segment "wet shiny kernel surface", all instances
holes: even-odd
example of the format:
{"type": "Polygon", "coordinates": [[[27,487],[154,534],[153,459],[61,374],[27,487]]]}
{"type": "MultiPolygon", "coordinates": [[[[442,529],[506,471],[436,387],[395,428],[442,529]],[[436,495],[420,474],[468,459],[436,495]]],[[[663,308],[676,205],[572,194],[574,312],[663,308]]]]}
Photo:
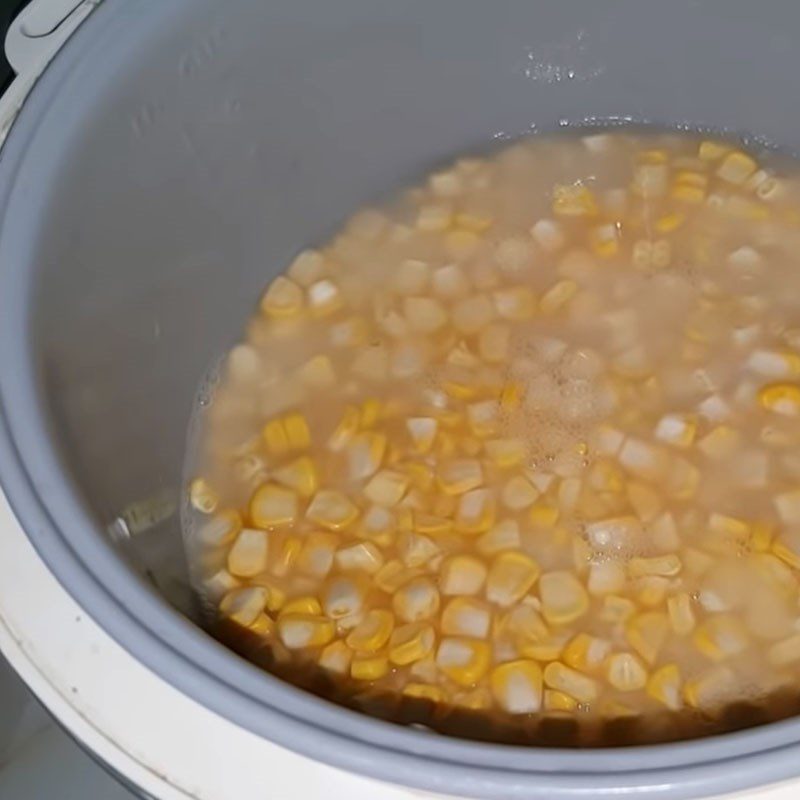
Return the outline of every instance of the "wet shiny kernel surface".
{"type": "Polygon", "coordinates": [[[301,253],[265,290],[241,340],[227,358],[203,420],[189,493],[194,516],[186,538],[195,580],[228,641],[278,674],[342,702],[400,721],[416,721],[455,733],[563,744],[665,739],[734,727],[790,713],[800,678],[800,177],[732,144],[690,136],[619,132],[524,141],[488,158],[465,158],[437,172],[385,209],[360,211],[329,243],[301,253]]]}

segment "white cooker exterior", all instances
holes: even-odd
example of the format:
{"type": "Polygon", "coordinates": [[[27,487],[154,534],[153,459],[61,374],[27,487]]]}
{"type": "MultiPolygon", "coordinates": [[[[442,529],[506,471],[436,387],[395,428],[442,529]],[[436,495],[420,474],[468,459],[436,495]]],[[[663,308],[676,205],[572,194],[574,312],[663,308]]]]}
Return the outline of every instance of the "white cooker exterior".
{"type": "MultiPolygon", "coordinates": [[[[311,800],[346,797],[350,800],[409,800],[432,796],[353,775],[304,758],[240,728],[177,691],[129,655],[63,589],[30,544],[4,497],[0,492],[0,650],[37,697],[78,741],[142,792],[160,800],[264,800],[311,800]]],[[[33,82],[60,45],[101,0],[34,0],[13,24],[6,41],[6,54],[19,76],[0,101],[0,143],[33,82]]],[[[788,783],[727,797],[751,800],[789,800],[800,794],[800,779],[788,783]]]]}

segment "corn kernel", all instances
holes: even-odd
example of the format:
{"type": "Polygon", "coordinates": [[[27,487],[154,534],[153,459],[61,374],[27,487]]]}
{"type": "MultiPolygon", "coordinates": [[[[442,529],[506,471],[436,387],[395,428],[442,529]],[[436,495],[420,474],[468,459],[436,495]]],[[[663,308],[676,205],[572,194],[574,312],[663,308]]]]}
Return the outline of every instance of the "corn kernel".
{"type": "Polygon", "coordinates": [[[269,593],[266,588],[253,586],[234,589],[224,596],[219,607],[221,615],[244,627],[253,625],[265,609],[269,593]]]}
{"type": "Polygon", "coordinates": [[[543,676],[545,685],[552,689],[562,692],[574,698],[579,702],[590,703],[597,699],[598,689],[596,682],[591,678],[559,662],[555,661],[550,663],[545,667],[543,676]]]}
{"type": "Polygon", "coordinates": [[[716,427],[698,442],[698,448],[709,458],[713,460],[721,461],[726,459],[733,455],[740,446],[741,438],[739,432],[727,425],[721,425],[716,427]]]}
{"type": "Polygon", "coordinates": [[[669,622],[667,616],[660,612],[646,612],[636,616],[629,620],[626,626],[626,635],[628,642],[635,651],[649,664],[655,663],[659,653],[665,642],[669,631],[669,622]]]}
{"type": "Polygon", "coordinates": [[[634,691],[644,688],[647,683],[648,675],[641,661],[635,655],[628,653],[618,653],[609,657],[606,666],[606,678],[613,687],[621,691],[634,691]]]}
{"type": "Polygon", "coordinates": [[[490,323],[480,333],[478,339],[478,351],[482,359],[490,363],[502,363],[507,361],[510,352],[511,340],[511,330],[508,325],[501,323],[490,323]]]}
{"type": "Polygon", "coordinates": [[[380,650],[388,641],[394,628],[394,617],[389,611],[381,609],[371,609],[365,616],[347,636],[346,643],[351,649],[363,652],[374,652],[380,650]]]}
{"type": "Polygon", "coordinates": [[[492,694],[500,707],[506,712],[512,714],[528,714],[538,712],[542,705],[542,686],[543,680],[541,667],[535,662],[530,660],[518,660],[502,664],[494,668],[491,674],[490,682],[492,694]]]}
{"type": "Polygon", "coordinates": [[[302,384],[312,389],[322,389],[332,387],[336,382],[336,374],[334,370],[333,365],[329,357],[325,355],[317,355],[308,360],[298,369],[297,374],[302,384]]]}
{"type": "Polygon", "coordinates": [[[693,638],[694,643],[698,650],[713,661],[721,661],[741,652],[749,646],[749,641],[746,631],[740,622],[732,616],[716,616],[709,619],[696,629],[693,638]]]}
{"type": "Polygon", "coordinates": [[[318,489],[318,476],[316,466],[312,459],[307,456],[301,456],[284,466],[277,469],[273,472],[274,479],[285,487],[294,491],[300,496],[306,498],[311,497],[318,489]]]}
{"type": "Polygon", "coordinates": [[[481,591],[487,576],[487,569],[481,560],[469,555],[456,555],[448,558],[443,562],[440,573],[440,590],[445,595],[475,595],[481,591]]]}
{"type": "Polygon", "coordinates": [[[395,470],[384,469],[377,472],[369,481],[363,490],[364,494],[371,502],[381,506],[390,507],[398,504],[408,490],[409,480],[407,476],[395,470]]]}
{"type": "Polygon", "coordinates": [[[488,400],[470,404],[467,408],[467,416],[470,427],[472,431],[475,435],[480,437],[492,435],[496,432],[498,421],[498,404],[493,400],[488,400]]]}
{"type": "Polygon", "coordinates": [[[403,696],[421,700],[427,700],[437,704],[443,702],[445,698],[445,694],[440,687],[426,684],[412,682],[407,684],[403,689],[403,696]]]}
{"type": "Polygon", "coordinates": [[[501,439],[492,439],[485,442],[484,447],[488,458],[497,466],[501,468],[509,468],[517,465],[525,459],[526,453],[525,443],[520,439],[503,438],[501,439]]]}
{"type": "Polygon", "coordinates": [[[316,647],[328,644],[335,637],[335,626],[332,621],[324,617],[311,614],[294,613],[282,615],[278,621],[278,630],[281,641],[288,649],[300,649],[310,647],[316,647]]]}
{"type": "Polygon", "coordinates": [[[630,599],[616,595],[609,595],[603,598],[603,605],[601,613],[601,619],[605,622],[612,624],[623,623],[632,617],[636,611],[636,606],[630,599]]]}
{"type": "Polygon", "coordinates": [[[405,666],[422,660],[433,651],[436,641],[436,636],[433,626],[426,624],[412,623],[395,628],[391,636],[389,646],[389,658],[392,664],[399,666],[405,666]]]}
{"type": "Polygon", "coordinates": [[[328,446],[332,451],[337,452],[341,450],[351,441],[358,431],[360,426],[360,414],[359,409],[354,406],[347,406],[340,421],[329,439],[328,446]]]}
{"type": "Polygon", "coordinates": [[[441,329],[447,323],[447,313],[441,303],[433,298],[413,296],[405,298],[403,307],[405,316],[411,330],[423,334],[431,334],[441,329]]]}
{"type": "Polygon", "coordinates": [[[447,461],[441,465],[438,472],[438,481],[441,488],[445,493],[453,495],[460,495],[480,487],[483,483],[483,472],[480,462],[474,459],[460,459],[447,461]]]}
{"type": "Polygon", "coordinates": [[[751,157],[740,151],[736,151],[726,155],[717,169],[716,173],[718,177],[727,182],[736,185],[741,185],[757,170],[757,164],[751,157]]]}
{"type": "Polygon", "coordinates": [[[656,427],[655,436],[662,441],[677,447],[684,448],[690,447],[693,443],[697,427],[696,421],[691,415],[677,414],[668,414],[661,418],[656,427]]]}
{"type": "Polygon", "coordinates": [[[662,450],[643,441],[630,438],[626,440],[620,451],[619,458],[621,464],[632,473],[646,480],[657,481],[664,478],[669,466],[667,455],[662,450]]]}
{"type": "Polygon", "coordinates": [[[219,507],[219,496],[204,478],[197,478],[191,482],[189,489],[189,495],[192,506],[198,511],[204,514],[211,514],[219,507]]]}
{"type": "Polygon", "coordinates": [[[325,577],[333,566],[334,554],[339,541],[337,535],[321,532],[311,532],[305,539],[302,545],[302,549],[297,558],[297,569],[306,574],[317,577],[325,577]]]}
{"type": "Polygon", "coordinates": [[[358,509],[347,496],[337,490],[320,490],[313,498],[306,511],[307,518],[325,528],[335,531],[341,530],[353,523],[358,516],[358,509]]]}
{"type": "Polygon", "coordinates": [[[581,632],[571,640],[564,650],[561,657],[566,664],[574,669],[581,671],[591,671],[599,667],[609,654],[611,647],[610,642],[581,632]]]}
{"type": "Polygon", "coordinates": [[[677,664],[666,664],[654,672],[647,681],[646,690],[648,695],[671,710],[679,710],[682,706],[681,675],[677,664]]]}
{"type": "Polygon", "coordinates": [[[300,286],[307,287],[324,277],[326,271],[324,255],[314,250],[305,250],[298,254],[288,268],[287,273],[291,279],[300,286]]]}
{"type": "Polygon", "coordinates": [[[800,634],[794,634],[788,638],[771,646],[767,655],[770,662],[776,666],[783,667],[795,664],[800,660],[800,634]]]}
{"type": "Polygon", "coordinates": [[[509,607],[523,598],[531,589],[539,576],[540,570],[538,563],[523,553],[515,551],[501,552],[493,561],[488,574],[486,585],[486,597],[491,602],[504,607],[509,607]]]}
{"type": "Polygon", "coordinates": [[[594,563],[590,566],[588,583],[587,587],[590,594],[597,596],[615,594],[623,590],[626,582],[625,575],[625,570],[622,564],[614,561],[603,561],[605,562],[594,563]]]}
{"type": "Polygon", "coordinates": [[[589,233],[589,243],[592,250],[599,258],[610,258],[616,255],[619,251],[619,231],[616,225],[612,224],[606,224],[592,228],[589,233]]]}
{"type": "Polygon", "coordinates": [[[308,301],[312,314],[319,317],[327,316],[334,313],[343,307],[344,301],[339,287],[331,280],[326,278],[313,283],[308,289],[308,301]]]}
{"type": "Polygon", "coordinates": [[[788,525],[795,525],[800,524],[800,489],[794,489],[775,496],[773,501],[778,514],[782,521],[788,525]]]}
{"type": "Polygon", "coordinates": [[[531,319],[536,314],[537,303],[536,296],[531,289],[525,286],[518,286],[496,290],[493,294],[494,306],[499,316],[505,319],[513,321],[523,321],[531,319]]]}
{"type": "Polygon", "coordinates": [[[325,614],[329,617],[336,620],[353,616],[361,611],[364,600],[364,594],[362,588],[350,578],[340,577],[330,582],[323,593],[322,603],[325,614]]]}
{"type": "Polygon", "coordinates": [[[717,665],[699,676],[686,682],[683,689],[683,698],[688,705],[694,708],[705,710],[711,710],[731,700],[740,691],[740,683],[731,669],[722,665],[717,665]]]}
{"type": "Polygon", "coordinates": [[[421,454],[429,452],[435,440],[438,429],[438,424],[437,420],[431,417],[414,417],[406,420],[406,426],[412,441],[417,452],[421,454]]]}
{"type": "Polygon", "coordinates": [[[595,216],[598,211],[596,202],[593,194],[587,187],[579,183],[568,185],[555,185],[553,191],[553,212],[557,215],[571,217],[588,217],[595,216]]]}
{"type": "Polygon", "coordinates": [[[673,213],[665,214],[656,220],[655,227],[658,232],[663,234],[670,233],[678,229],[686,221],[686,215],[679,212],[671,212],[673,213]]]}
{"type": "Polygon", "coordinates": [[[322,615],[322,608],[320,602],[314,596],[302,596],[293,599],[285,603],[281,610],[279,617],[290,614],[322,615]]]}
{"type": "Polygon", "coordinates": [[[501,500],[504,506],[513,511],[520,511],[530,506],[536,501],[539,496],[538,490],[523,476],[518,475],[511,478],[502,489],[501,496],[501,500]]]}
{"type": "Polygon", "coordinates": [[[495,504],[493,492],[487,489],[473,489],[460,496],[456,514],[456,526],[462,533],[483,533],[493,526],[495,518],[495,504]]]}
{"type": "Polygon", "coordinates": [[[298,501],[295,493],[283,487],[272,484],[265,484],[255,492],[250,502],[249,513],[253,522],[257,527],[266,529],[293,525],[298,515],[298,501]]]}
{"type": "Polygon", "coordinates": [[[476,545],[479,552],[485,556],[493,555],[505,550],[514,550],[519,548],[521,543],[519,524],[513,520],[506,520],[496,524],[476,541],[476,545]]]}
{"type": "Polygon", "coordinates": [[[236,537],[242,529],[243,525],[241,516],[237,511],[226,510],[217,514],[202,525],[198,530],[198,539],[203,545],[213,548],[230,544],[236,537]]]}
{"type": "Polygon", "coordinates": [[[589,600],[586,590],[573,574],[565,571],[555,571],[543,574],[539,580],[539,590],[544,617],[550,623],[556,625],[565,625],[581,617],[589,610],[589,600]]]}
{"type": "Polygon", "coordinates": [[[694,630],[696,623],[695,617],[690,596],[684,592],[672,597],[667,600],[667,607],[670,624],[674,633],[680,636],[686,636],[694,630]]]}
{"type": "Polygon", "coordinates": [[[304,302],[303,291],[295,282],[283,276],[278,276],[270,285],[261,300],[261,309],[268,316],[278,319],[288,318],[297,315],[302,310],[304,302]]]}
{"type": "Polygon", "coordinates": [[[387,657],[382,655],[371,655],[367,656],[357,655],[352,658],[350,669],[350,675],[354,680],[373,681],[380,679],[388,673],[389,669],[389,662],[387,657]]]}
{"type": "Polygon", "coordinates": [[[380,550],[373,542],[361,542],[338,550],[335,556],[336,565],[341,570],[346,572],[355,571],[361,571],[371,574],[375,574],[383,566],[384,560],[380,550]]]}
{"type": "Polygon", "coordinates": [[[531,507],[528,517],[531,525],[537,528],[548,529],[555,527],[560,515],[559,509],[555,506],[540,502],[531,507]]]}
{"type": "Polygon", "coordinates": [[[484,639],[488,636],[491,620],[491,611],[481,602],[468,597],[455,597],[447,603],[442,614],[441,625],[442,633],[449,636],[459,636],[484,639]]]}
{"type": "Polygon", "coordinates": [[[418,622],[430,619],[438,612],[440,604],[440,595],[432,581],[427,578],[420,577],[413,579],[397,590],[392,599],[393,608],[397,616],[405,622],[418,622]]]}
{"type": "Polygon", "coordinates": [[[268,536],[263,530],[242,529],[228,555],[228,569],[231,574],[240,577],[252,577],[266,570],[268,561],[268,536]]]}
{"type": "Polygon", "coordinates": [[[682,568],[682,562],[678,556],[671,554],[670,555],[651,557],[637,557],[630,560],[629,565],[629,573],[632,577],[636,578],[648,576],[673,576],[678,574],[682,568]]]}
{"type": "Polygon", "coordinates": [[[324,647],[320,654],[318,661],[319,665],[325,670],[340,675],[344,675],[349,674],[352,657],[352,652],[343,641],[334,641],[324,647]]]}
{"type": "Polygon", "coordinates": [[[349,474],[354,481],[363,480],[372,476],[379,468],[385,456],[387,444],[387,439],[384,434],[370,431],[360,433],[353,437],[347,446],[347,454],[349,474]]]}
{"type": "Polygon", "coordinates": [[[558,282],[548,289],[542,297],[539,306],[540,310],[545,314],[555,314],[560,310],[574,297],[578,290],[578,284],[572,280],[563,280],[558,282]]]}
{"type": "Polygon", "coordinates": [[[491,662],[491,650],[488,644],[481,640],[458,637],[446,637],[440,642],[436,656],[436,663],[439,669],[450,679],[461,686],[472,686],[482,679],[487,672],[491,662]]]}

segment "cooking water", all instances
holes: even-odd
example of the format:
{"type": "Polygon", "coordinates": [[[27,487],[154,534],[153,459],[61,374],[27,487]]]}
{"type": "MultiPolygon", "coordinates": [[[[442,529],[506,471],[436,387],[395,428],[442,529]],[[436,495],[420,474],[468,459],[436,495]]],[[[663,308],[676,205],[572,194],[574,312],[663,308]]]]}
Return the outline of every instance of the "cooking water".
{"type": "Polygon", "coordinates": [[[295,683],[367,712],[460,735],[545,744],[656,741],[724,730],[795,713],[800,688],[800,177],[793,165],[743,151],[731,142],[675,133],[628,130],[530,138],[487,158],[461,158],[380,209],[361,210],[332,240],[302,253],[270,284],[211,388],[190,459],[192,519],[185,537],[196,588],[208,604],[218,635],[258,663],[295,683]]]}

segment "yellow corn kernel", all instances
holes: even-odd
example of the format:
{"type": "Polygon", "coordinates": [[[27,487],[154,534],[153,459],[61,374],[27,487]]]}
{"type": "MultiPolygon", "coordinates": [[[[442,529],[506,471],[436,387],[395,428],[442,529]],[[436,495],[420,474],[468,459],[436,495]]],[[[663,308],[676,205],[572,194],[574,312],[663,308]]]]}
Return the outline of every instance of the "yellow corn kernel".
{"type": "Polygon", "coordinates": [[[728,702],[734,698],[740,690],[740,682],[733,671],[726,666],[717,665],[696,678],[689,680],[684,684],[683,693],[683,698],[688,705],[694,708],[705,710],[711,710],[728,702]]]}
{"type": "Polygon", "coordinates": [[[558,184],[554,186],[552,209],[556,215],[572,217],[588,217],[595,216],[598,212],[597,204],[593,194],[587,187],[579,183],[573,184],[558,184]]]}
{"type": "Polygon", "coordinates": [[[490,679],[491,690],[495,700],[502,710],[511,714],[528,714],[538,712],[542,705],[543,685],[542,670],[535,661],[527,660],[516,660],[499,665],[493,669],[490,679]]]}
{"type": "Polygon", "coordinates": [[[268,535],[263,530],[243,529],[239,534],[233,546],[228,554],[227,564],[229,572],[233,575],[245,578],[254,576],[265,571],[268,563],[269,545],[268,535]]]}
{"type": "Polygon", "coordinates": [[[445,697],[444,691],[440,687],[421,683],[412,682],[405,685],[402,691],[404,696],[411,698],[430,701],[434,703],[440,703],[444,701],[445,697]]]}
{"type": "Polygon", "coordinates": [[[301,450],[307,448],[311,443],[311,436],[307,421],[303,415],[298,412],[294,412],[286,415],[283,419],[283,423],[290,450],[295,451],[301,450]]]}
{"type": "Polygon", "coordinates": [[[359,430],[361,419],[360,411],[357,407],[350,405],[345,408],[341,419],[331,436],[328,443],[328,448],[335,452],[342,450],[353,438],[359,430]]]}
{"type": "Polygon", "coordinates": [[[539,591],[542,607],[542,613],[548,622],[555,625],[565,625],[581,617],[589,610],[589,597],[584,587],[572,573],[564,571],[555,571],[543,574],[539,580],[539,591]]]}
{"type": "Polygon", "coordinates": [[[265,315],[278,319],[283,319],[297,315],[302,310],[304,303],[303,290],[295,282],[284,276],[278,276],[270,285],[261,300],[261,310],[265,315]]]}
{"type": "Polygon", "coordinates": [[[775,496],[773,501],[778,514],[782,521],[787,525],[795,525],[800,524],[800,489],[794,489],[775,496]]]}
{"type": "Polygon", "coordinates": [[[416,221],[416,226],[419,230],[427,232],[437,232],[446,230],[450,225],[452,221],[452,212],[449,206],[441,204],[431,204],[420,207],[416,221]]]}
{"type": "Polygon", "coordinates": [[[365,652],[374,652],[380,650],[388,641],[394,628],[394,617],[388,610],[380,609],[371,609],[349,634],[346,639],[346,645],[354,650],[365,652]]]}
{"type": "Polygon", "coordinates": [[[613,224],[604,224],[592,228],[589,232],[589,243],[592,250],[599,258],[610,258],[616,255],[619,251],[619,231],[617,225],[613,224]]]}
{"type": "Polygon", "coordinates": [[[630,560],[629,565],[629,573],[632,577],[637,578],[649,576],[665,576],[670,577],[678,574],[682,568],[682,563],[679,557],[673,554],[668,555],[651,557],[636,557],[630,560]]]}
{"type": "Polygon", "coordinates": [[[353,679],[365,681],[375,681],[385,676],[389,670],[389,662],[387,657],[382,655],[371,655],[367,656],[355,655],[351,661],[350,674],[353,679]]]}
{"type": "Polygon", "coordinates": [[[404,622],[418,622],[430,619],[438,612],[440,604],[440,595],[432,581],[424,576],[413,579],[398,589],[395,593],[392,600],[393,608],[397,616],[404,622]]]}
{"type": "Polygon", "coordinates": [[[267,450],[272,455],[278,457],[284,456],[290,451],[290,447],[287,433],[282,418],[276,418],[267,423],[264,427],[263,432],[263,436],[267,450]]]}
{"type": "Polygon", "coordinates": [[[377,587],[388,594],[392,594],[397,591],[400,587],[420,574],[420,570],[407,567],[399,560],[394,559],[385,563],[375,575],[374,580],[377,587]]]}
{"type": "Polygon", "coordinates": [[[301,649],[309,647],[319,647],[327,644],[335,637],[335,625],[332,620],[319,615],[299,613],[281,615],[278,621],[278,633],[283,644],[290,649],[301,649]]]}
{"type": "Polygon", "coordinates": [[[713,513],[709,516],[708,525],[709,531],[730,541],[746,542],[749,538],[750,532],[750,526],[743,520],[730,516],[717,513],[713,513]]]}
{"type": "Polygon", "coordinates": [[[428,624],[412,623],[395,628],[390,637],[389,650],[389,659],[393,665],[405,666],[422,660],[433,651],[436,641],[436,635],[433,627],[428,624]]]}
{"type": "Polygon", "coordinates": [[[293,525],[298,515],[298,499],[295,493],[283,487],[268,483],[256,490],[250,502],[249,509],[249,515],[256,527],[268,529],[293,525]]]}
{"type": "Polygon", "coordinates": [[[570,638],[569,632],[565,631],[559,631],[540,639],[531,639],[527,641],[518,641],[518,647],[520,655],[541,662],[545,662],[554,661],[560,658],[570,638]]]}
{"type": "Polygon", "coordinates": [[[311,497],[318,489],[318,473],[314,462],[309,456],[302,456],[274,471],[273,476],[276,481],[286,487],[293,490],[300,496],[306,498],[311,497]]]}
{"type": "Polygon", "coordinates": [[[597,699],[598,689],[596,682],[591,678],[559,662],[555,661],[550,663],[545,667],[543,676],[545,685],[550,688],[568,695],[583,703],[590,703],[597,699]]]}
{"type": "Polygon", "coordinates": [[[505,550],[514,550],[520,547],[521,541],[519,524],[513,520],[506,520],[496,524],[476,541],[477,550],[484,556],[493,555],[505,550]]]}
{"type": "Polygon", "coordinates": [[[559,691],[549,689],[544,691],[544,708],[546,711],[567,712],[577,711],[578,703],[575,699],[564,693],[559,691]]]}
{"type": "Polygon", "coordinates": [[[608,595],[603,600],[603,605],[600,616],[603,621],[612,624],[616,624],[624,622],[631,618],[636,611],[636,606],[630,599],[616,595],[608,595]]]}
{"type": "Polygon", "coordinates": [[[758,552],[765,552],[769,551],[772,544],[774,533],[774,529],[769,523],[761,522],[756,522],[751,527],[751,533],[749,543],[751,550],[758,552]]]}
{"type": "Polygon", "coordinates": [[[513,321],[525,321],[535,317],[537,305],[536,294],[527,286],[516,286],[496,290],[493,294],[494,307],[500,317],[513,321]]]}
{"type": "Polygon", "coordinates": [[[306,518],[325,528],[335,531],[341,530],[353,523],[358,516],[358,509],[346,495],[336,490],[320,490],[313,498],[306,511],[306,518]]]}
{"type": "Polygon", "coordinates": [[[674,180],[671,192],[671,195],[674,199],[693,204],[700,203],[705,199],[708,185],[708,177],[701,173],[686,171],[679,171],[674,180]]]}
{"type": "Polygon", "coordinates": [[[439,582],[442,595],[474,595],[479,593],[483,587],[487,574],[487,569],[483,562],[474,556],[462,554],[451,556],[442,563],[439,582]]]}
{"type": "Polygon", "coordinates": [[[477,233],[482,233],[489,229],[493,223],[492,218],[481,214],[464,212],[456,213],[455,223],[458,227],[477,233]]]}
{"type": "Polygon", "coordinates": [[[666,614],[659,612],[645,612],[633,617],[626,623],[626,635],[628,642],[635,651],[649,664],[655,663],[659,653],[665,642],[669,631],[669,622],[666,614]]]}
{"type": "Polygon", "coordinates": [[[664,215],[656,220],[655,227],[658,232],[663,234],[670,233],[676,230],[685,222],[686,218],[685,214],[678,212],[673,212],[664,215]]]}
{"type": "Polygon", "coordinates": [[[580,671],[591,671],[599,667],[609,654],[612,645],[607,641],[584,633],[580,633],[572,639],[564,650],[561,659],[569,666],[580,671]]]}
{"type": "Polygon", "coordinates": [[[384,558],[379,548],[373,542],[360,542],[337,551],[335,559],[338,569],[344,572],[361,571],[371,574],[375,574],[383,566],[384,558]]]}
{"type": "Polygon", "coordinates": [[[771,646],[767,655],[770,662],[777,667],[784,667],[792,664],[796,664],[800,659],[800,634],[794,634],[788,638],[771,646]]]}
{"type": "Polygon", "coordinates": [[[488,636],[491,622],[491,611],[482,603],[469,597],[455,597],[447,603],[442,614],[441,623],[442,633],[449,636],[461,636],[473,638],[484,639],[488,636]]]}
{"type": "Polygon", "coordinates": [[[640,605],[648,607],[654,607],[662,605],[670,587],[670,581],[666,578],[659,576],[646,576],[635,581],[634,586],[636,590],[636,600],[640,605]]]}
{"type": "Polygon", "coordinates": [[[253,624],[249,626],[249,630],[256,635],[268,638],[274,635],[276,628],[275,622],[266,613],[261,613],[256,619],[253,624]]]}
{"type": "Polygon", "coordinates": [[[191,504],[195,509],[204,514],[211,514],[219,507],[219,496],[204,478],[197,478],[191,482],[189,489],[189,495],[191,504]]]}
{"type": "Polygon", "coordinates": [[[531,525],[538,528],[549,529],[554,527],[558,521],[560,514],[558,507],[541,502],[534,505],[530,510],[528,517],[531,525]]]}
{"type": "Polygon", "coordinates": [[[302,384],[311,389],[322,389],[332,387],[336,382],[336,375],[330,358],[326,355],[318,355],[311,358],[298,368],[297,375],[302,384]]]}
{"type": "Polygon", "coordinates": [[[501,468],[509,468],[517,465],[525,459],[526,453],[525,443],[518,439],[505,438],[501,439],[493,439],[485,442],[484,447],[487,455],[492,462],[497,466],[501,468]]]}
{"type": "Polygon", "coordinates": [[[416,451],[421,454],[429,452],[435,440],[439,423],[435,418],[429,417],[414,417],[406,420],[406,426],[416,451]]]}
{"type": "Polygon", "coordinates": [[[705,140],[700,143],[698,155],[702,161],[713,161],[721,159],[724,155],[730,152],[731,148],[729,145],[717,141],[709,140],[705,140]]]}
{"type": "Polygon", "coordinates": [[[684,448],[690,447],[693,443],[697,427],[696,418],[691,415],[674,413],[665,415],[661,418],[656,426],[655,435],[660,440],[677,447],[684,448]]]}
{"type": "Polygon", "coordinates": [[[436,663],[439,669],[450,679],[461,686],[472,686],[482,679],[487,672],[491,662],[491,649],[487,643],[480,640],[461,637],[446,637],[440,642],[436,656],[436,663]]]}
{"type": "Polygon", "coordinates": [[[540,569],[538,563],[524,553],[516,551],[507,551],[499,554],[493,561],[488,574],[486,585],[486,596],[489,601],[503,607],[508,607],[518,602],[530,591],[540,574],[540,569]]]}
{"type": "Polygon", "coordinates": [[[344,302],[341,291],[335,282],[328,278],[324,278],[310,285],[307,291],[309,308],[314,316],[321,317],[328,316],[343,308],[344,302]]]}
{"type": "Polygon", "coordinates": [[[265,609],[269,593],[266,588],[254,586],[234,589],[223,597],[219,606],[220,614],[239,625],[246,627],[253,625],[265,609]]]}
{"type": "Polygon", "coordinates": [[[618,653],[609,657],[605,670],[606,678],[611,685],[620,691],[635,691],[645,687],[648,677],[647,672],[642,663],[637,656],[629,653],[618,653]]]}
{"type": "Polygon", "coordinates": [[[499,401],[500,408],[504,411],[508,412],[516,410],[520,405],[524,391],[522,386],[518,383],[513,381],[505,384],[502,389],[500,394],[499,401]]]}
{"type": "Polygon", "coordinates": [[[322,602],[324,611],[327,616],[337,620],[355,616],[362,611],[365,598],[365,593],[362,585],[349,577],[339,577],[330,581],[322,593],[322,602]]]}
{"type": "Polygon", "coordinates": [[[669,598],[667,601],[667,607],[670,624],[674,633],[680,636],[686,636],[694,630],[696,623],[695,615],[692,606],[692,601],[690,595],[684,592],[669,598]]]}
{"type": "Polygon", "coordinates": [[[483,484],[483,472],[480,462],[475,459],[459,459],[445,462],[439,467],[438,476],[439,485],[444,492],[453,495],[460,495],[477,488],[483,484]]]}
{"type": "Polygon", "coordinates": [[[319,665],[325,670],[340,675],[345,675],[349,674],[351,661],[353,656],[352,652],[343,641],[334,641],[324,647],[320,654],[318,661],[319,665]]]}
{"type": "Polygon", "coordinates": [[[661,667],[653,673],[647,681],[646,690],[648,695],[671,710],[679,710],[682,706],[681,675],[678,666],[671,663],[661,667]]]}
{"type": "Polygon", "coordinates": [[[727,182],[736,185],[742,185],[757,170],[757,163],[748,155],[740,151],[735,151],[726,155],[717,169],[716,173],[718,177],[727,182]]]}
{"type": "Polygon", "coordinates": [[[797,590],[797,582],[793,572],[784,562],[770,553],[754,554],[750,560],[753,568],[767,581],[787,598],[793,597],[797,590]]]}
{"type": "Polygon", "coordinates": [[[414,513],[414,530],[420,533],[432,535],[439,535],[447,533],[452,530],[453,525],[453,521],[442,516],[434,514],[414,513]]]}
{"type": "Polygon", "coordinates": [[[561,280],[548,289],[542,297],[539,306],[543,314],[555,314],[561,309],[574,297],[578,290],[578,284],[572,280],[561,280]]]}
{"type": "Polygon", "coordinates": [[[771,553],[794,570],[800,570],[800,553],[797,552],[797,548],[785,540],[777,539],[772,544],[771,549],[771,553]]]}
{"type": "Polygon", "coordinates": [[[408,490],[409,478],[402,473],[394,470],[383,469],[377,472],[366,485],[363,491],[365,496],[373,503],[386,507],[390,507],[398,504],[408,490]]]}
{"type": "Polygon", "coordinates": [[[456,527],[460,532],[470,534],[482,533],[491,528],[495,520],[495,502],[493,492],[488,489],[475,489],[465,493],[460,496],[455,519],[456,527]]]}
{"type": "Polygon", "coordinates": [[[710,618],[698,627],[694,633],[693,640],[697,649],[709,658],[715,661],[722,661],[741,652],[749,646],[749,639],[743,625],[734,617],[717,615],[710,618]]]}
{"type": "Polygon", "coordinates": [[[698,447],[708,458],[719,461],[724,460],[732,456],[739,447],[741,442],[741,436],[739,432],[727,425],[719,425],[713,429],[704,437],[698,442],[698,447]]]}
{"type": "Polygon", "coordinates": [[[302,596],[290,600],[284,604],[279,616],[284,616],[287,614],[298,614],[315,615],[317,616],[322,614],[322,608],[318,598],[311,596],[302,596]]]}
{"type": "Polygon", "coordinates": [[[387,444],[387,438],[384,434],[372,431],[367,431],[356,434],[351,440],[346,447],[349,472],[350,477],[354,480],[363,480],[372,476],[380,467],[386,452],[387,444]]]}
{"type": "Polygon", "coordinates": [[[540,495],[538,491],[524,476],[518,475],[511,478],[503,488],[501,495],[501,500],[504,506],[513,511],[520,511],[532,505],[540,495]]]}

